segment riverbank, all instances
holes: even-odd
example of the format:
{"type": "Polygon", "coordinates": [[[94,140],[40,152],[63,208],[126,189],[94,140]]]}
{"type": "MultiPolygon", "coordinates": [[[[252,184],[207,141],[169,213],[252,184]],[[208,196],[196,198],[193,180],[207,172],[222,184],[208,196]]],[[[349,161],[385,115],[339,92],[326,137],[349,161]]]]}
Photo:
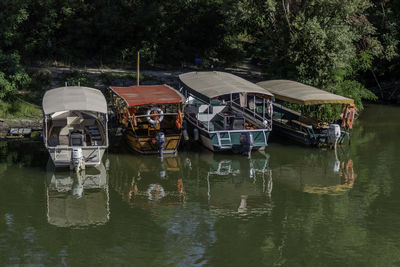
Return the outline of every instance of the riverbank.
{"type": "MultiPolygon", "coordinates": [[[[13,115],[8,118],[0,114],[0,134],[3,136],[9,132],[11,128],[31,128],[33,131],[42,129],[42,124],[40,106],[44,92],[52,88],[64,86],[65,84],[87,86],[97,88],[105,92],[107,87],[111,85],[120,86],[127,86],[136,84],[137,80],[137,70],[123,69],[97,68],[69,67],[56,67],[52,66],[46,67],[32,67],[28,69],[29,73],[35,80],[32,87],[24,91],[18,92],[22,102],[18,104],[20,109],[33,103],[34,112],[28,111],[13,115]],[[32,117],[32,113],[35,113],[32,117]]],[[[140,83],[145,85],[148,84],[168,84],[175,88],[180,87],[178,76],[183,73],[197,69],[161,70],[140,70],[140,83]]],[[[221,71],[226,71],[232,73],[252,82],[257,82],[263,79],[263,72],[255,66],[245,61],[242,64],[234,67],[221,69],[221,71]]],[[[370,88],[376,95],[381,98],[383,103],[400,103],[400,90],[385,87],[383,88],[370,88]]]]}

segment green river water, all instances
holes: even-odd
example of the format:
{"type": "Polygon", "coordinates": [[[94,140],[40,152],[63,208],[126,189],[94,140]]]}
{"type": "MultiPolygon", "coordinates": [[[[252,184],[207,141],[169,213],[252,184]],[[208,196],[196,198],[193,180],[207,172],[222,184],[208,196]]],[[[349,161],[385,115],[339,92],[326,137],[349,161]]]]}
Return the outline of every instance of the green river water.
{"type": "Polygon", "coordinates": [[[336,158],[334,151],[309,148],[290,143],[271,141],[265,153],[252,153],[251,159],[238,155],[214,154],[197,146],[187,147],[175,157],[167,157],[162,161],[156,156],[142,156],[128,152],[122,147],[111,147],[104,158],[104,164],[98,169],[88,169],[79,177],[66,171],[55,171],[48,161],[48,155],[40,143],[0,143],[0,266],[400,266],[400,107],[369,105],[362,113],[353,130],[351,142],[338,149],[336,158]]]}

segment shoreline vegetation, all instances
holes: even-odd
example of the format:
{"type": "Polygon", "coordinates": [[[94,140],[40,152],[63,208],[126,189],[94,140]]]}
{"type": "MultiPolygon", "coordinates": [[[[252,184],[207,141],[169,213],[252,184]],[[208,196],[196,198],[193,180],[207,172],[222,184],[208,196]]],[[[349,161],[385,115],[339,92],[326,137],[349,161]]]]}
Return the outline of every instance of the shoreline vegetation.
{"type": "MultiPolygon", "coordinates": [[[[400,5],[398,1],[386,0],[336,1],[326,0],[307,1],[285,0],[260,0],[152,1],[110,1],[106,0],[86,1],[77,0],[21,1],[4,0],[0,2],[0,9],[4,11],[0,19],[0,119],[25,118],[35,118],[40,116],[41,99],[45,91],[65,84],[87,86],[103,89],[112,84],[125,86],[136,83],[136,69],[137,53],[140,52],[141,84],[166,83],[177,87],[176,74],[191,70],[212,70],[227,71],[254,82],[263,80],[282,79],[293,80],[353,99],[359,110],[363,110],[363,101],[379,101],[383,103],[400,104],[400,62],[399,58],[400,36],[400,5]]],[[[333,114],[339,111],[326,106],[323,110],[333,114]]]]}

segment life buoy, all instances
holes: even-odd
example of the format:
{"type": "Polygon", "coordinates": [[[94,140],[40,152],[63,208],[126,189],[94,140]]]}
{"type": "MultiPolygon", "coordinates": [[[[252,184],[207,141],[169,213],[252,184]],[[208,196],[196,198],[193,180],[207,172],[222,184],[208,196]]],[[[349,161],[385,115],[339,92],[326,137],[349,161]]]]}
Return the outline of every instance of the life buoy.
{"type": "Polygon", "coordinates": [[[182,127],[183,120],[182,116],[182,112],[178,109],[177,115],[175,123],[178,130],[180,130],[182,127]]]}
{"type": "Polygon", "coordinates": [[[146,118],[149,123],[155,125],[155,124],[159,124],[163,119],[163,111],[158,107],[153,107],[149,109],[148,108],[146,115],[147,115],[146,118]]]}
{"type": "Polygon", "coordinates": [[[344,107],[340,116],[340,117],[342,121],[342,126],[348,128],[348,129],[352,129],[352,127],[357,109],[355,106],[356,105],[349,105],[345,107],[344,107]]]}

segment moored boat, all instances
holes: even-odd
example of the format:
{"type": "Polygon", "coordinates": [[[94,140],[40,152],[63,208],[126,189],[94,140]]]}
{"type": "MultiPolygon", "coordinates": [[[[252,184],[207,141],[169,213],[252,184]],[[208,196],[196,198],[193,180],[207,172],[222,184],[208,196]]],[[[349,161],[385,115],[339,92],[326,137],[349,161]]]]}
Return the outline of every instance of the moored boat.
{"type": "Polygon", "coordinates": [[[183,84],[182,90],[188,99],[187,106],[185,110],[185,117],[188,129],[195,140],[199,140],[203,145],[212,151],[231,151],[248,154],[251,150],[263,149],[267,146],[269,134],[272,129],[272,94],[255,84],[229,73],[212,71],[214,72],[191,72],[179,75],[179,77],[183,84]]]}
{"type": "Polygon", "coordinates": [[[185,97],[180,93],[171,87],[165,84],[163,85],[145,85],[125,87],[117,87],[113,86],[109,87],[110,95],[110,100],[115,114],[119,123],[123,125],[127,142],[130,148],[142,154],[151,154],[160,153],[161,157],[164,154],[172,154],[176,152],[182,135],[182,129],[183,113],[185,105],[185,97]]]}
{"type": "Polygon", "coordinates": [[[53,162],[56,167],[69,167],[78,171],[88,166],[96,166],[100,165],[104,152],[108,146],[107,119],[107,103],[103,94],[99,90],[92,88],[76,86],[67,86],[48,90],[44,95],[42,104],[44,116],[44,127],[43,138],[44,144],[50,155],[53,162]]]}
{"type": "Polygon", "coordinates": [[[274,109],[273,114],[274,133],[306,145],[315,146],[333,146],[337,143],[342,144],[353,124],[355,114],[357,110],[354,104],[354,100],[349,98],[327,92],[308,85],[293,81],[287,80],[272,80],[256,83],[274,94],[276,101],[273,105],[274,109]],[[297,104],[301,107],[314,105],[313,106],[328,104],[343,104],[342,116],[330,122],[321,120],[302,112],[298,112],[287,107],[285,103],[297,104]]]}

